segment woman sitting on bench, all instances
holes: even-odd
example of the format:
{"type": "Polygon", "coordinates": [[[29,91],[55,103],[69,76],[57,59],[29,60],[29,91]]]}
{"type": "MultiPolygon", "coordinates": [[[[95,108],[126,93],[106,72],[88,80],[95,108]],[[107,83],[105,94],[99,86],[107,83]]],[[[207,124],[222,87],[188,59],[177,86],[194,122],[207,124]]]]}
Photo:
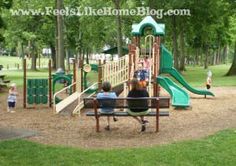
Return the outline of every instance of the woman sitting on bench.
{"type": "MultiPolygon", "coordinates": [[[[146,115],[148,112],[148,100],[143,99],[139,99],[135,100],[136,99],[131,99],[128,101],[128,105],[130,109],[127,112],[135,118],[141,125],[141,130],[142,132],[146,130],[146,123],[148,123],[148,121],[146,120],[144,120],[144,116],[142,115],[146,115]],[[136,117],[139,116],[140,116],[140,118],[136,117]]],[[[143,89],[139,83],[140,82],[136,79],[133,79],[131,82],[132,88],[130,92],[129,92],[127,97],[134,98],[150,97],[146,89],[143,89]]]]}

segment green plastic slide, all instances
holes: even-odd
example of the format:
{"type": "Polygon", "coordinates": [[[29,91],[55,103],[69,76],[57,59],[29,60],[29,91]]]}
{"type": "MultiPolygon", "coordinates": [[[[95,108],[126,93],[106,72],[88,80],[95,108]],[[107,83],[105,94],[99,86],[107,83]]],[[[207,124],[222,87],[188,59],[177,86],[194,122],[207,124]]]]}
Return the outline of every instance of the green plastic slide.
{"type": "Polygon", "coordinates": [[[206,95],[213,96],[215,95],[211,92],[207,90],[202,90],[196,89],[190,86],[181,75],[176,69],[172,67],[171,69],[162,69],[162,73],[167,73],[171,75],[173,77],[188,90],[193,93],[195,94],[202,95],[206,95]]]}
{"type": "Polygon", "coordinates": [[[182,89],[170,79],[166,77],[160,76],[157,77],[157,82],[171,95],[172,99],[172,106],[177,107],[188,107],[190,104],[190,98],[188,94],[185,90],[182,89]]]}
{"type": "Polygon", "coordinates": [[[213,96],[215,95],[211,92],[207,90],[202,90],[196,89],[190,86],[185,80],[182,76],[173,66],[173,57],[170,51],[163,45],[161,45],[161,50],[160,67],[160,74],[165,73],[169,74],[173,77],[188,90],[193,93],[200,95],[206,95],[213,96]]]}

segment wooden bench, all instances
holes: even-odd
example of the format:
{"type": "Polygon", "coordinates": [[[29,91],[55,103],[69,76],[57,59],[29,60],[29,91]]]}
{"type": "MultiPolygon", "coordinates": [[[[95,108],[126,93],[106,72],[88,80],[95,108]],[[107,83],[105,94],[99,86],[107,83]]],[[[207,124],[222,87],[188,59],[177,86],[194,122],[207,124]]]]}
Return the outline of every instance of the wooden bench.
{"type": "Polygon", "coordinates": [[[87,109],[92,109],[95,111],[88,111],[85,116],[94,116],[96,120],[96,132],[99,132],[100,128],[99,123],[99,118],[102,116],[113,116],[124,117],[128,117],[132,116],[125,111],[123,110],[128,109],[148,109],[150,110],[148,114],[144,115],[145,116],[151,116],[156,118],[156,132],[160,131],[159,130],[159,117],[162,116],[169,116],[169,112],[167,111],[160,111],[160,109],[164,108],[168,109],[170,106],[170,98],[166,97],[146,97],[142,98],[126,98],[106,99],[86,98],[84,98],[84,108],[87,109]],[[103,108],[105,108],[114,109],[114,113],[102,113],[97,110],[103,108]]]}

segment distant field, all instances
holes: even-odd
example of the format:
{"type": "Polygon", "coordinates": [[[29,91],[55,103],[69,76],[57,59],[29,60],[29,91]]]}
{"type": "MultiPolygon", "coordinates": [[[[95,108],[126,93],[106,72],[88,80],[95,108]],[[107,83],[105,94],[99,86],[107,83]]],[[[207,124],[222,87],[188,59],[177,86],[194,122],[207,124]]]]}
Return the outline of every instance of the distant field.
{"type": "MultiPolygon", "coordinates": [[[[212,85],[215,86],[236,86],[236,76],[227,77],[223,76],[226,74],[230,67],[230,65],[218,65],[216,66],[211,66],[208,68],[212,71],[213,75],[212,80],[212,85]]],[[[205,88],[205,84],[208,70],[204,70],[203,67],[194,67],[190,66],[192,67],[187,67],[187,71],[182,73],[183,76],[190,85],[194,87],[198,87],[205,88]]],[[[8,78],[9,79],[18,84],[18,86],[22,86],[23,84],[23,74],[22,70],[3,70],[5,71],[0,71],[2,74],[6,74],[8,78]]],[[[32,71],[28,70],[27,74],[28,78],[37,77],[47,78],[48,76],[48,70],[46,69],[41,69],[38,71],[32,71]]],[[[5,65],[8,62],[13,64],[12,62],[17,60],[17,58],[7,57],[0,57],[0,64],[4,64],[2,63],[3,61],[5,65]]],[[[88,80],[90,83],[98,81],[97,80],[97,73],[91,72],[88,76],[88,80]]],[[[18,59],[19,63],[20,62],[22,60],[18,59]]],[[[44,59],[45,62],[49,59],[44,59]]]]}
{"type": "MultiPolygon", "coordinates": [[[[209,68],[212,72],[213,73],[212,80],[212,86],[236,86],[236,76],[234,76],[226,77],[225,75],[229,69],[230,67],[230,65],[218,65],[216,66],[210,66],[209,68]]],[[[203,67],[187,67],[187,71],[183,73],[182,74],[188,83],[193,86],[198,87],[205,87],[205,84],[208,70],[204,70],[203,67]]]]}
{"type": "MultiPolygon", "coordinates": [[[[17,84],[19,88],[20,87],[23,86],[23,71],[21,70],[11,70],[7,71],[1,71],[0,74],[8,75],[6,79],[8,79],[17,84]]],[[[36,71],[28,70],[27,73],[27,78],[29,79],[44,78],[48,78],[48,69],[43,69],[36,71]]],[[[97,81],[97,76],[98,76],[96,72],[92,72],[88,74],[87,79],[89,83],[92,83],[97,81]]],[[[55,73],[55,71],[52,72],[55,73]]]]}
{"type": "MultiPolygon", "coordinates": [[[[19,64],[19,68],[22,69],[22,65],[23,63],[21,58],[17,57],[4,56],[0,56],[0,65],[3,65],[4,69],[10,68],[8,69],[14,69],[18,67],[19,64]]],[[[44,67],[48,65],[48,58],[40,58],[40,66],[43,66],[44,67]]],[[[27,60],[28,67],[32,66],[31,65],[31,61],[32,60],[28,59],[27,60]]],[[[39,66],[39,58],[37,61],[37,66],[39,66]]]]}

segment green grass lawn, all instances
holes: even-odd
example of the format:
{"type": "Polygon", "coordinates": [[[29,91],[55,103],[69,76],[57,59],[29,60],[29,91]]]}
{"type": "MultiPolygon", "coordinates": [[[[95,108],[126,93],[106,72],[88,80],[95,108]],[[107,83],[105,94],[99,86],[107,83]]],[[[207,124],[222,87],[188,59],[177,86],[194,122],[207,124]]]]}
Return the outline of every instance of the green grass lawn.
{"type": "MultiPolygon", "coordinates": [[[[213,73],[212,80],[212,86],[236,86],[236,76],[232,76],[228,77],[224,76],[226,74],[230,67],[230,65],[218,65],[216,66],[210,66],[209,68],[212,72],[213,73]]],[[[197,87],[205,87],[205,85],[207,74],[208,69],[206,70],[203,69],[203,67],[187,67],[187,71],[183,73],[182,73],[187,82],[191,85],[197,87]]]]}
{"type": "MultiPolygon", "coordinates": [[[[216,66],[211,66],[208,68],[212,71],[213,75],[212,82],[213,80],[213,86],[236,86],[236,76],[232,76],[228,77],[224,76],[227,72],[230,66],[231,65],[220,65],[216,66]]],[[[204,87],[205,89],[205,85],[207,73],[208,70],[204,70],[203,67],[187,67],[187,71],[181,74],[183,75],[183,76],[190,85],[194,87],[204,87]]],[[[22,86],[23,84],[23,73],[20,69],[19,71],[1,71],[2,74],[6,74],[8,78],[7,79],[13,80],[10,82],[16,82],[18,86],[22,86]]],[[[41,69],[41,70],[34,72],[36,71],[30,71],[30,69],[27,73],[28,78],[36,78],[34,77],[40,78],[38,77],[46,78],[48,77],[48,73],[47,69],[41,69]]],[[[88,81],[91,82],[96,82],[97,80],[97,73],[95,72],[91,72],[88,76],[88,81]]]]}
{"type": "Polygon", "coordinates": [[[9,165],[24,165],[22,166],[33,165],[47,166],[58,165],[100,165],[102,166],[107,165],[142,166],[151,165],[155,166],[158,165],[212,165],[217,166],[215,165],[224,166],[222,165],[233,166],[236,164],[236,130],[226,130],[204,139],[180,142],[167,145],[157,146],[149,148],[138,148],[103,150],[88,150],[73,148],[54,146],[48,146],[21,140],[16,140],[0,142],[0,165],[4,166],[9,165]]]}
{"type": "MultiPolygon", "coordinates": [[[[6,70],[8,66],[11,70],[11,68],[16,68],[18,63],[19,66],[21,70],[22,68],[22,63],[23,65],[22,59],[18,57],[4,56],[0,56],[0,65],[4,65],[3,66],[6,70]]],[[[48,60],[50,59],[42,57],[40,59],[40,65],[43,66],[47,66],[48,64],[48,60]]],[[[31,60],[27,59],[27,64],[29,68],[31,64],[31,60]]],[[[37,59],[37,67],[39,64],[39,59],[37,59]]]]}
{"type": "MultiPolygon", "coordinates": [[[[2,73],[8,76],[7,77],[6,79],[8,79],[17,84],[18,88],[19,87],[23,86],[23,71],[19,70],[10,70],[8,71],[4,71],[0,72],[2,73]]],[[[31,79],[36,78],[34,79],[39,78],[48,78],[48,70],[46,69],[42,69],[38,71],[34,71],[28,70],[27,73],[27,78],[33,78],[31,79]]]]}

